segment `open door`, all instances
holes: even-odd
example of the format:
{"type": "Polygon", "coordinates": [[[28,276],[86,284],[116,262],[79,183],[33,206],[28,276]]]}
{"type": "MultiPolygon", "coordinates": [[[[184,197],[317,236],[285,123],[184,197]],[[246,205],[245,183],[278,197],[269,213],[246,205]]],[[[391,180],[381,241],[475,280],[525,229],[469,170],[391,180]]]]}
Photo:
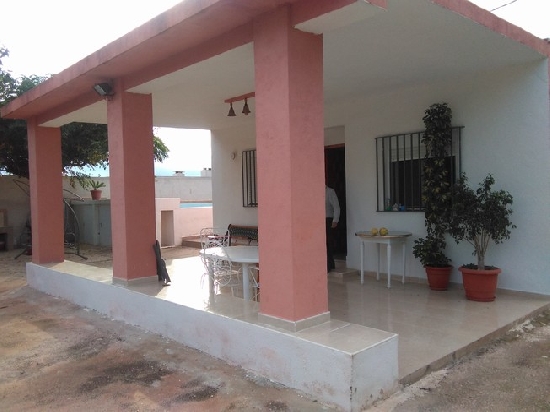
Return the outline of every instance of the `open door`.
{"type": "Polygon", "coordinates": [[[336,259],[345,259],[347,254],[347,236],[346,213],[346,194],[345,187],[346,183],[345,172],[345,144],[336,144],[338,145],[325,146],[325,178],[328,186],[334,189],[338,197],[341,210],[340,220],[334,237],[335,245],[334,254],[336,259]]]}

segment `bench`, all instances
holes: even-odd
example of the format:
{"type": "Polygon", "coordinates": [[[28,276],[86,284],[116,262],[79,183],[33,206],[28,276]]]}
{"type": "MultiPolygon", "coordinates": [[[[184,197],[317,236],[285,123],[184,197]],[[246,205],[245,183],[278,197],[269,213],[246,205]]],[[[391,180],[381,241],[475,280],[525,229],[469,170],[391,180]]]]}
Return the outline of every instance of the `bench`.
{"type": "Polygon", "coordinates": [[[258,226],[247,226],[243,225],[229,224],[226,235],[228,239],[228,246],[241,244],[250,245],[254,242],[257,244],[258,238],[258,226]]]}

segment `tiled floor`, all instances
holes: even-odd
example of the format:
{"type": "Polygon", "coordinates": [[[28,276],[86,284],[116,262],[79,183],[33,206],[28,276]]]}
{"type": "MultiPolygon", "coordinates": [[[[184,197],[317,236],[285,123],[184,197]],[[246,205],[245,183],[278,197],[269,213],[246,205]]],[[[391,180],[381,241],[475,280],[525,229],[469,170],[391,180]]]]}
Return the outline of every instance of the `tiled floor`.
{"type": "Polygon", "coordinates": [[[442,292],[431,291],[426,285],[417,283],[402,283],[396,280],[392,280],[392,289],[387,289],[385,280],[376,281],[373,277],[366,277],[365,283],[361,286],[358,276],[341,282],[329,282],[329,307],[332,318],[397,333],[399,337],[399,377],[402,382],[413,382],[431,369],[437,369],[458,357],[475,350],[492,339],[510,329],[512,325],[525,319],[550,304],[550,297],[537,296],[498,290],[496,301],[487,303],[466,301],[463,291],[459,285],[452,285],[448,291],[442,292]]]}
{"type": "MultiPolygon", "coordinates": [[[[362,286],[356,270],[341,276],[334,274],[329,275],[329,307],[331,318],[399,334],[399,377],[402,382],[413,382],[431,369],[436,369],[469,352],[473,351],[508,329],[550,305],[550,297],[503,291],[498,291],[496,301],[487,303],[475,302],[466,300],[460,285],[452,285],[449,291],[441,292],[430,291],[427,285],[412,282],[403,284],[398,280],[393,280],[391,289],[387,289],[385,278],[378,281],[367,275],[362,286]]],[[[167,266],[173,282],[171,286],[163,289],[157,297],[208,311],[209,294],[207,278],[201,282],[202,264],[198,256],[184,259],[167,259],[167,266]]],[[[231,304],[223,310],[232,311],[231,304]]]]}

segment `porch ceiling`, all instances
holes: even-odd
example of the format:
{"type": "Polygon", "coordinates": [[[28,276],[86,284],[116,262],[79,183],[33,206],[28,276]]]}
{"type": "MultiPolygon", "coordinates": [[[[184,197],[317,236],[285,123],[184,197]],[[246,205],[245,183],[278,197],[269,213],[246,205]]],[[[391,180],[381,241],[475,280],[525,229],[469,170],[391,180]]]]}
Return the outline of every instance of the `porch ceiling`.
{"type": "MultiPolygon", "coordinates": [[[[326,117],[333,125],[343,121],[330,113],[330,104],[357,96],[436,81],[451,81],[457,77],[472,76],[506,66],[543,59],[542,54],[486,27],[440,6],[429,0],[389,0],[387,10],[366,3],[353,5],[365,11],[360,20],[348,18],[343,27],[342,14],[334,13],[334,19],[328,18],[316,25],[303,24],[302,29],[324,31],[324,81],[326,117]]],[[[154,126],[165,127],[219,129],[254,120],[254,98],[248,102],[253,115],[247,116],[226,117],[229,105],[224,103],[225,99],[254,91],[253,45],[245,42],[235,48],[179,70],[129,88],[133,92],[153,94],[154,126]]],[[[107,123],[106,101],[98,101],[75,111],[45,122],[45,126],[57,126],[74,121],[107,123]]],[[[119,73],[104,72],[105,78],[114,77],[119,73]]],[[[243,103],[236,103],[235,110],[240,111],[243,103]]]]}

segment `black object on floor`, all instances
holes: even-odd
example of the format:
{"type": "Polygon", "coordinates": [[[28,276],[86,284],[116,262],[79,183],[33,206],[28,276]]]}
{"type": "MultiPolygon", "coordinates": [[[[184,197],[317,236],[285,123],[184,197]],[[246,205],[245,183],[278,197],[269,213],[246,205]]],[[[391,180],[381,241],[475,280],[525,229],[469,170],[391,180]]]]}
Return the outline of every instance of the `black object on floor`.
{"type": "Polygon", "coordinates": [[[154,252],[155,250],[156,259],[157,273],[159,282],[162,281],[164,286],[168,285],[171,281],[171,280],[168,274],[166,266],[166,262],[162,259],[161,255],[161,251],[159,243],[157,239],[156,242],[153,246],[154,252]]]}

